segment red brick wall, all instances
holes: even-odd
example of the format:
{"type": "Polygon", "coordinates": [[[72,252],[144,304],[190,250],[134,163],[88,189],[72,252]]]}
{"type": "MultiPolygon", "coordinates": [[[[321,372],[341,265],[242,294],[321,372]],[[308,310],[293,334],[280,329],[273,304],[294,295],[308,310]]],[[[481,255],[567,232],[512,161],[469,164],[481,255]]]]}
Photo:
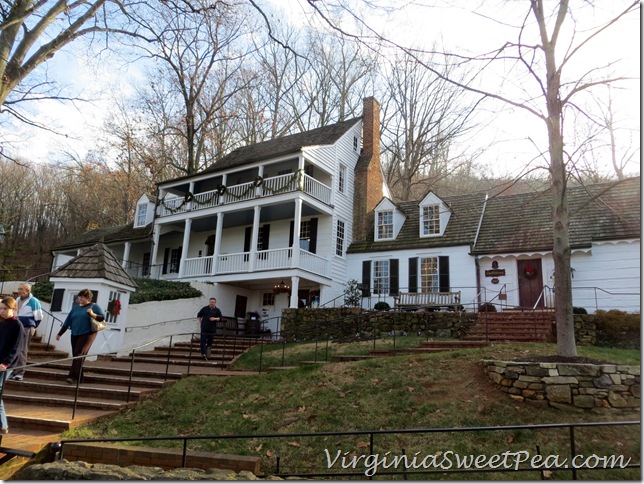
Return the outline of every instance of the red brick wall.
{"type": "Polygon", "coordinates": [[[383,197],[383,180],[380,163],[380,105],[374,97],[364,98],[362,123],[363,127],[363,142],[362,152],[355,169],[353,238],[356,241],[365,240],[370,227],[373,223],[374,217],[373,210],[383,197]]]}
{"type": "MultiPolygon", "coordinates": [[[[82,461],[93,464],[98,463],[118,465],[123,466],[138,465],[150,467],[159,467],[166,470],[182,467],[182,451],[178,449],[168,449],[110,444],[78,443],[68,443],[64,445],[62,457],[69,461],[82,461]]],[[[260,471],[260,457],[239,456],[204,452],[188,451],[186,461],[186,467],[205,470],[212,468],[231,470],[237,472],[245,470],[258,475],[260,471]]]]}

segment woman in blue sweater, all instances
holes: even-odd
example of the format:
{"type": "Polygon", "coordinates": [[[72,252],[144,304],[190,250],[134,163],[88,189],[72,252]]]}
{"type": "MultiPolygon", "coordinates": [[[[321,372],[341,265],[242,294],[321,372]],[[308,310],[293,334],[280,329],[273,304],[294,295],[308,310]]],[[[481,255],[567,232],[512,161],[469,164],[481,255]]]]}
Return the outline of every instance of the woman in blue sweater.
{"type": "MultiPolygon", "coordinates": [[[[0,391],[11,374],[11,370],[17,363],[22,347],[23,338],[24,338],[22,325],[15,315],[17,307],[15,299],[11,297],[5,297],[0,302],[0,391]]],[[[8,421],[2,400],[0,400],[0,434],[8,434],[8,421]]]]}
{"type": "MultiPolygon", "coordinates": [[[[60,337],[69,329],[71,329],[71,338],[72,354],[74,357],[87,355],[98,333],[92,332],[91,328],[90,317],[102,322],[106,317],[101,308],[96,304],[92,303],[93,293],[88,289],[83,289],[78,294],[78,298],[79,304],[74,306],[65,320],[61,329],[55,338],[60,341],[60,337]]],[[[66,382],[70,384],[76,383],[79,379],[84,358],[77,358],[73,360],[66,382]]]]}

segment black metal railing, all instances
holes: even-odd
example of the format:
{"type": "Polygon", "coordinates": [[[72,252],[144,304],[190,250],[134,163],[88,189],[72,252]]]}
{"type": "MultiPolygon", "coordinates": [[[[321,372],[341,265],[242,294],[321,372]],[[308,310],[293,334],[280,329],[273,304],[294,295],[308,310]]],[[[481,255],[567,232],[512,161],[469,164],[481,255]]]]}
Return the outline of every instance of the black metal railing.
{"type": "MultiPolygon", "coordinates": [[[[340,470],[331,471],[338,459],[333,461],[321,451],[319,461],[303,463],[299,456],[275,455],[271,457],[273,468],[259,474],[260,478],[275,476],[283,478],[323,478],[332,479],[388,477],[401,476],[406,479],[411,476],[418,478],[429,478],[434,475],[450,478],[470,474],[521,473],[537,473],[541,480],[545,478],[545,472],[561,471],[557,478],[577,480],[579,471],[598,471],[597,460],[601,457],[594,453],[592,442],[583,441],[584,455],[593,460],[579,460],[576,430],[593,427],[640,426],[640,421],[622,421],[618,422],[599,422],[469,427],[377,430],[361,430],[330,432],[231,435],[208,435],[83,439],[67,439],[55,444],[60,450],[60,458],[64,458],[65,445],[73,443],[107,443],[177,441],[182,443],[182,467],[186,467],[189,443],[208,441],[212,446],[214,442],[226,440],[247,440],[246,448],[252,448],[251,442],[262,439],[292,442],[297,439],[299,448],[307,443],[299,443],[308,440],[313,449],[319,441],[332,441],[345,436],[358,437],[367,442],[363,447],[362,456],[354,455],[350,460],[356,465],[340,465],[340,470]],[[396,442],[403,440],[404,435],[424,435],[430,448],[434,448],[431,437],[437,434],[470,433],[492,433],[513,431],[530,432],[552,432],[562,428],[567,434],[567,455],[549,460],[542,455],[541,445],[535,441],[534,454],[525,449],[507,449],[512,458],[503,465],[502,454],[498,454],[493,466],[478,466],[473,464],[472,453],[461,456],[453,452],[448,455],[441,451],[440,458],[422,462],[434,462],[433,466],[410,466],[405,449],[384,448],[386,444],[379,443],[377,439],[394,435],[396,442]],[[396,463],[405,463],[402,469],[392,465],[387,468],[371,465],[375,461],[367,457],[393,455],[396,451],[401,458],[396,463]],[[526,465],[531,455],[530,464],[526,465]]],[[[639,448],[625,449],[622,445],[621,452],[629,451],[633,455],[605,456],[612,465],[602,469],[611,472],[627,469],[640,469],[639,448]]],[[[484,455],[482,461],[492,463],[492,455],[484,455]]],[[[415,453],[413,462],[420,462],[415,453]]]]}

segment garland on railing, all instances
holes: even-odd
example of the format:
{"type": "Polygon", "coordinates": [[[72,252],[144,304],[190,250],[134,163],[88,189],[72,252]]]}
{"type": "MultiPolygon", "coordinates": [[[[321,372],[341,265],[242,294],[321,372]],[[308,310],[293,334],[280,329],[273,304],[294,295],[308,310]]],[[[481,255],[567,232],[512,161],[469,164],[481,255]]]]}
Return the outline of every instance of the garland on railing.
{"type": "MultiPolygon", "coordinates": [[[[164,208],[172,213],[180,212],[186,204],[191,203],[201,206],[206,205],[211,205],[218,197],[226,195],[238,200],[246,198],[249,193],[264,184],[264,178],[258,175],[251,184],[240,194],[236,194],[232,192],[224,184],[219,184],[211,196],[204,200],[198,200],[192,192],[188,192],[184,195],[183,200],[178,206],[170,206],[166,204],[165,197],[160,200],[161,204],[164,208]]],[[[280,186],[274,189],[267,186],[263,188],[265,194],[273,195],[291,190],[294,186],[301,187],[301,182],[303,175],[303,170],[299,169],[280,186]]]]}

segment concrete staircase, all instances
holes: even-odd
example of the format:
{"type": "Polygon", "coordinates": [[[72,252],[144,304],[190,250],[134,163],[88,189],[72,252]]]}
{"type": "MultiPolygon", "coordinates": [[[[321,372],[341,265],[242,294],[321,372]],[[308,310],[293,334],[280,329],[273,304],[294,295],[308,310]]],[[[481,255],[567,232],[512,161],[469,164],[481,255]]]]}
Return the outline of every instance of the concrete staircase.
{"type": "Polygon", "coordinates": [[[474,325],[469,327],[464,337],[465,341],[475,340],[492,342],[497,341],[540,342],[552,342],[556,340],[555,331],[555,319],[553,311],[513,310],[500,312],[480,312],[474,325]]]}

